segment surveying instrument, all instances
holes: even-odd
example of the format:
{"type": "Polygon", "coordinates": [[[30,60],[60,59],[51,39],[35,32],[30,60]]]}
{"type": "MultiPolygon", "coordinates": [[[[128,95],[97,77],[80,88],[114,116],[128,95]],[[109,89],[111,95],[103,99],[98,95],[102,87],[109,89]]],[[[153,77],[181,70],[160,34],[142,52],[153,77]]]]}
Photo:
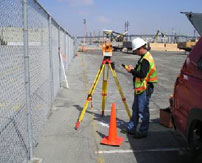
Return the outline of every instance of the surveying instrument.
{"type": "Polygon", "coordinates": [[[116,74],[115,70],[115,66],[114,62],[111,61],[112,53],[113,50],[111,42],[104,41],[102,45],[103,60],[101,65],[97,73],[93,83],[89,92],[83,108],[76,123],[75,128],[77,130],[81,122],[82,121],[87,108],[90,101],[92,101],[92,97],[97,85],[101,75],[103,73],[102,93],[102,116],[104,116],[105,107],[107,92],[108,83],[109,75],[109,69],[111,70],[112,74],[119,92],[129,118],[131,118],[131,115],[128,106],[126,102],[126,98],[125,98],[121,87],[116,74]],[[107,66],[107,74],[105,74],[106,64],[107,66]]]}

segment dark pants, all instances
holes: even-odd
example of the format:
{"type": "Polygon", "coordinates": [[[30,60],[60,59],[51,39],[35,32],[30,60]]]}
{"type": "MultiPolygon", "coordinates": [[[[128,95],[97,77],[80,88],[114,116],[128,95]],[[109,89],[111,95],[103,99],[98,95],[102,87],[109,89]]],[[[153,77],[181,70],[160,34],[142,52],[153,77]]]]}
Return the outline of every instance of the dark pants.
{"type": "Polygon", "coordinates": [[[140,118],[142,122],[139,128],[140,133],[144,135],[146,135],[148,131],[149,127],[149,121],[150,117],[149,108],[149,102],[152,92],[153,94],[153,89],[152,87],[148,87],[147,90],[142,93],[137,95],[136,93],[134,96],[134,101],[132,107],[132,115],[131,119],[128,124],[128,131],[134,133],[136,132],[136,129],[139,122],[139,120],[140,118]]]}

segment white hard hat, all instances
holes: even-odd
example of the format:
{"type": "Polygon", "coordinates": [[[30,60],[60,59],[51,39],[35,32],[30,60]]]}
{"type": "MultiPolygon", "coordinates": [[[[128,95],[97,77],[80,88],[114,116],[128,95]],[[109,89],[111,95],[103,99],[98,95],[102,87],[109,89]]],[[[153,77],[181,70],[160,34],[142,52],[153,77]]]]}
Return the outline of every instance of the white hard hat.
{"type": "Polygon", "coordinates": [[[134,40],[133,38],[132,45],[132,51],[134,51],[139,48],[148,43],[143,40],[144,39],[139,38],[135,38],[134,40]]]}

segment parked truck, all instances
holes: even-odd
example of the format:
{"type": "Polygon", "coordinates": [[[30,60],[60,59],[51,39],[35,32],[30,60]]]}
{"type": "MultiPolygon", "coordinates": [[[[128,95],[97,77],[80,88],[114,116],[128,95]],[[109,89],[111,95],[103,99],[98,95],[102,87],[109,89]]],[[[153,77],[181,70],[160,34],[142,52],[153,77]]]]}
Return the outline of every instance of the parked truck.
{"type": "Polygon", "coordinates": [[[176,80],[174,88],[174,92],[170,99],[170,106],[173,124],[176,130],[182,134],[187,141],[191,148],[195,150],[202,150],[202,36],[190,53],[187,57],[183,65],[180,73],[176,80]]]}
{"type": "MultiPolygon", "coordinates": [[[[181,69],[181,71],[175,82],[174,91],[172,96],[171,94],[170,103],[171,115],[173,124],[176,130],[182,134],[187,141],[190,146],[193,150],[202,150],[202,35],[198,42],[192,43],[187,42],[183,47],[188,47],[191,51],[187,57],[181,69]]],[[[196,13],[190,13],[184,12],[192,24],[201,36],[202,34],[202,14],[196,13]]]]}

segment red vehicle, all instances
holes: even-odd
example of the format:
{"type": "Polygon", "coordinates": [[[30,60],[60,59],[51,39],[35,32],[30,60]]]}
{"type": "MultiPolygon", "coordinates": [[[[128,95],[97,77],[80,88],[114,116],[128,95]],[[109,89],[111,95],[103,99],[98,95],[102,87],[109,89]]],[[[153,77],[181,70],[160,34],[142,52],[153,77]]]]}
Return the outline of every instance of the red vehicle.
{"type": "Polygon", "coordinates": [[[180,73],[176,80],[173,97],[171,95],[170,101],[170,105],[173,124],[176,130],[180,132],[186,139],[192,149],[197,150],[202,149],[202,36],[195,46],[187,57],[184,63],[180,73]]]}

